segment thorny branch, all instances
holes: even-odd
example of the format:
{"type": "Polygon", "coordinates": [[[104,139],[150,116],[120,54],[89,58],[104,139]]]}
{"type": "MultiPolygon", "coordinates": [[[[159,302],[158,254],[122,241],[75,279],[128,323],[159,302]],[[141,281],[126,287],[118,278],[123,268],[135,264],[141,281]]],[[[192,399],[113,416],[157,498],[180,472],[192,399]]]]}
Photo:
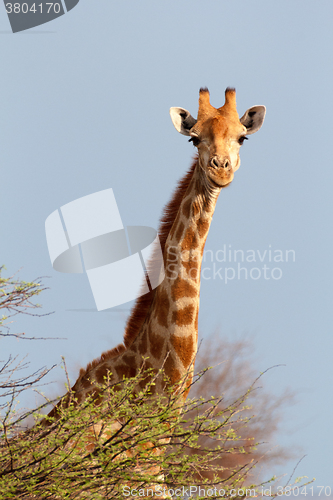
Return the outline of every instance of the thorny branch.
{"type": "Polygon", "coordinates": [[[32,282],[21,281],[16,277],[18,273],[6,278],[1,275],[5,267],[0,265],[0,310],[7,313],[0,316],[0,337],[8,337],[23,338],[29,340],[41,339],[43,340],[48,338],[46,337],[39,338],[37,337],[26,337],[24,332],[20,333],[9,333],[10,325],[13,321],[5,322],[9,319],[19,314],[23,314],[31,316],[39,316],[37,317],[47,316],[54,313],[50,312],[41,314],[38,313],[30,312],[40,308],[40,304],[32,302],[32,299],[49,288],[43,285],[41,280],[47,277],[39,277],[32,282]],[[4,332],[1,331],[1,327],[8,331],[4,332]]]}

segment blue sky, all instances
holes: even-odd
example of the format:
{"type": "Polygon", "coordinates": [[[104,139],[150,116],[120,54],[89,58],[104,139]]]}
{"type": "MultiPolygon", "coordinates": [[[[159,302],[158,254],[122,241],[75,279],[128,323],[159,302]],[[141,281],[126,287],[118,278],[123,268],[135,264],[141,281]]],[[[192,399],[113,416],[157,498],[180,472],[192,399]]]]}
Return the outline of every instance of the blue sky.
{"type": "MultiPolygon", "coordinates": [[[[219,1],[193,2],[159,1],[125,2],[81,0],[73,10],[55,21],[26,32],[11,34],[5,8],[0,8],[0,47],[2,66],[0,127],[1,131],[0,262],[12,273],[21,268],[20,279],[50,276],[46,283],[51,289],[40,298],[45,312],[56,312],[43,318],[18,318],[11,330],[38,336],[67,337],[64,341],[33,342],[1,340],[1,360],[11,353],[27,355],[33,369],[60,363],[60,356],[65,356],[73,382],[80,367],[120,341],[130,304],[122,305],[122,311],[99,313],[75,313],[68,309],[95,308],[87,276],[59,274],[51,268],[44,231],[45,220],[56,208],[81,197],[112,186],[124,224],[157,227],[160,214],[177,182],[190,165],[194,147],[175,131],[169,116],[169,106],[181,106],[196,114],[199,87],[208,86],[213,106],[223,105],[226,86],[236,87],[238,112],[242,115],[248,107],[262,103],[268,108],[264,125],[241,149],[242,164],[231,186],[221,192],[206,246],[215,262],[206,262],[207,276],[213,276],[213,264],[225,268],[227,264],[217,261],[220,249],[256,251],[257,262],[246,264],[249,274],[253,267],[263,268],[257,252],[294,250],[295,260],[273,264],[265,260],[266,266],[281,268],[281,279],[233,279],[226,283],[217,276],[202,281],[199,327],[201,336],[207,339],[217,326],[227,339],[238,338],[247,332],[254,335],[259,372],[279,363],[287,365],[267,374],[266,386],[280,394],[289,387],[297,393],[298,403],[289,411],[284,433],[280,433],[279,442],[292,448],[300,447],[307,456],[298,468],[298,474],[317,478],[316,485],[332,486],[332,399],[332,224],[331,195],[333,175],[330,145],[332,133],[332,19],[332,2],[266,2],[261,0],[245,2],[219,1]]],[[[51,374],[49,380],[63,380],[61,368],[51,374]]],[[[280,469],[287,473],[293,469],[293,462],[280,469]]],[[[229,261],[228,266],[237,269],[237,263],[229,261]]]]}

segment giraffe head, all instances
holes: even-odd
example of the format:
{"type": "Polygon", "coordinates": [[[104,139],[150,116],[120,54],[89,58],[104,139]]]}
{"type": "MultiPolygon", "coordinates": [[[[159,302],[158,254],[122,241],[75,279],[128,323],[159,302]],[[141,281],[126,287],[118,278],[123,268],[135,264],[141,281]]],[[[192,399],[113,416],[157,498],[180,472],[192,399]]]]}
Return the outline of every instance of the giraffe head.
{"type": "Polygon", "coordinates": [[[219,108],[214,108],[210,103],[208,88],[201,88],[199,95],[199,107],[197,119],[193,118],[189,112],[183,108],[175,107],[170,109],[171,119],[177,131],[184,135],[190,136],[190,140],[197,147],[199,156],[199,165],[205,173],[210,183],[215,187],[223,187],[229,184],[233,179],[234,173],[240,166],[239,150],[247,136],[259,130],[263,123],[266,110],[265,106],[255,106],[248,109],[240,119],[236,107],[236,90],[228,87],[225,92],[225,104],[219,108]]]}

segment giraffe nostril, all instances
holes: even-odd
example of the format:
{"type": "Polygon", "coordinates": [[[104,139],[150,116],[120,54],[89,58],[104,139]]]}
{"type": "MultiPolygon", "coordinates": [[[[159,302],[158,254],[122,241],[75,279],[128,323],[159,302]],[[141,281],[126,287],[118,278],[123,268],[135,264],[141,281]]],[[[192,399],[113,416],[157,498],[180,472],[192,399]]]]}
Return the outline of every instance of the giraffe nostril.
{"type": "Polygon", "coordinates": [[[213,168],[218,168],[220,167],[220,163],[218,159],[219,158],[213,157],[215,158],[212,158],[210,163],[213,168]]]}
{"type": "Polygon", "coordinates": [[[230,163],[229,160],[225,160],[223,166],[223,168],[229,168],[230,167],[230,163]]]}

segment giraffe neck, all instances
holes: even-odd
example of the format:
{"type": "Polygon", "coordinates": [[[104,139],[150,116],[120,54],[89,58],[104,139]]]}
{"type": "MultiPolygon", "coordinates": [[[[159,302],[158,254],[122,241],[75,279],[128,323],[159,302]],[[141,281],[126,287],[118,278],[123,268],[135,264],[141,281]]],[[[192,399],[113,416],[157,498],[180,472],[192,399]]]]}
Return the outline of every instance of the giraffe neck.
{"type": "Polygon", "coordinates": [[[165,371],[173,383],[179,380],[193,364],[197,349],[199,300],[200,290],[200,274],[203,251],[220,189],[209,186],[203,171],[198,160],[190,183],[180,205],[177,216],[171,229],[164,248],[165,278],[161,285],[157,288],[150,311],[135,343],[139,349],[146,352],[151,364],[161,365],[165,358],[165,371]]]}
{"type": "MultiPolygon", "coordinates": [[[[208,183],[198,158],[194,167],[187,175],[191,176],[185,192],[182,196],[177,213],[163,245],[164,249],[165,278],[159,287],[149,294],[150,304],[145,312],[145,303],[139,300],[136,312],[140,312],[140,305],[143,309],[144,319],[137,319],[140,325],[135,337],[123,345],[105,353],[88,365],[86,369],[81,371],[78,379],[73,387],[73,391],[77,393],[80,401],[94,389],[94,381],[102,383],[106,376],[111,376],[112,382],[122,381],[123,377],[130,378],[135,376],[146,358],[144,365],[157,371],[164,365],[164,371],[172,383],[176,383],[186,374],[193,364],[197,349],[199,298],[200,292],[200,274],[202,257],[205,243],[220,189],[211,187],[208,183]]],[[[163,390],[164,384],[160,379],[158,390],[163,390]]]]}

